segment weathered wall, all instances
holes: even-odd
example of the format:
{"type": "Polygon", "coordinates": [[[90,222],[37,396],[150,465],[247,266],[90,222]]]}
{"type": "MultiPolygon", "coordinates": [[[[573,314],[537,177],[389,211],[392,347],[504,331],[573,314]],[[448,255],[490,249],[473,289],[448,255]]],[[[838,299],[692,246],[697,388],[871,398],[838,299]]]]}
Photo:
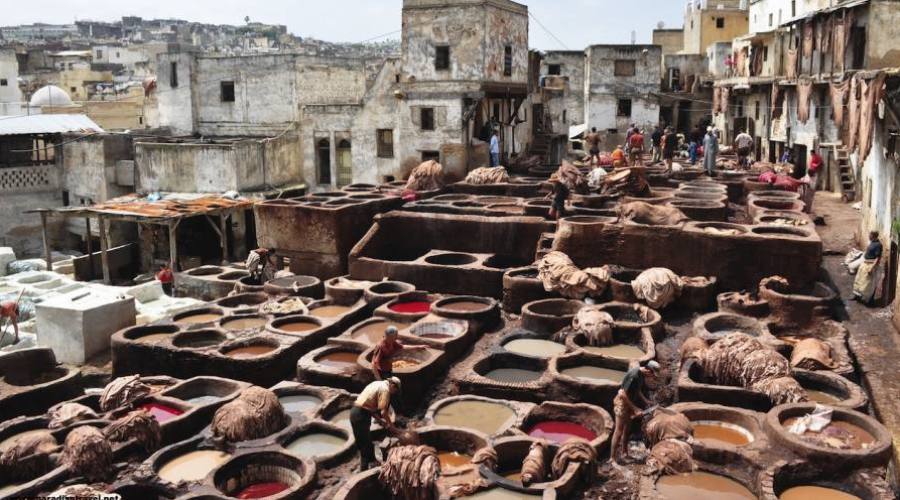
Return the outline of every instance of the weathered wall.
{"type": "Polygon", "coordinates": [[[658,100],[652,93],[660,91],[661,48],[653,45],[595,45],[587,49],[585,96],[585,108],[587,126],[603,130],[618,129],[622,133],[631,122],[643,127],[658,123],[659,119],[659,107],[658,100]],[[635,62],[635,76],[614,76],[615,60],[631,60],[635,62]],[[631,116],[617,116],[617,104],[619,99],[632,99],[631,116]]]}
{"type": "Polygon", "coordinates": [[[441,7],[437,5],[444,2],[434,2],[405,0],[402,15],[402,65],[406,79],[414,79],[419,82],[442,80],[479,80],[483,78],[485,69],[484,24],[474,20],[482,20],[485,13],[481,6],[473,2],[467,6],[441,7]],[[448,70],[436,70],[435,65],[436,46],[450,46],[450,63],[448,70]]]}
{"type": "Polygon", "coordinates": [[[708,61],[705,54],[676,54],[664,56],[663,85],[663,89],[674,90],[668,74],[670,69],[679,69],[680,78],[677,83],[679,89],[683,91],[691,91],[688,85],[689,75],[698,78],[707,73],[708,67],[708,61]]]}
{"type": "Polygon", "coordinates": [[[18,63],[14,49],[0,49],[0,79],[5,80],[6,84],[0,84],[0,115],[17,115],[21,113],[21,105],[23,98],[17,83],[19,74],[18,69],[18,63]]]}
{"type": "Polygon", "coordinates": [[[652,44],[660,46],[662,49],[662,56],[664,57],[670,54],[674,54],[683,50],[684,46],[684,29],[654,29],[652,33],[652,44]]]}
{"type": "Polygon", "coordinates": [[[196,105],[192,82],[195,60],[192,54],[185,53],[159,54],[157,61],[157,86],[158,118],[160,126],[171,128],[174,134],[192,134],[196,128],[196,105]],[[171,86],[171,73],[172,63],[177,65],[178,86],[171,86]]]}
{"type": "Polygon", "coordinates": [[[566,119],[561,121],[565,122],[567,126],[584,123],[584,104],[585,96],[584,92],[585,78],[585,51],[548,51],[541,60],[540,74],[544,76],[548,75],[548,66],[556,64],[560,65],[560,76],[568,80],[563,105],[566,112],[566,119]]]}
{"type": "Polygon", "coordinates": [[[870,28],[867,33],[867,55],[866,68],[896,67],[900,65],[900,47],[897,42],[900,37],[900,2],[880,0],[871,2],[869,6],[869,24],[870,28]]]}
{"type": "Polygon", "coordinates": [[[487,2],[485,8],[485,29],[486,33],[484,45],[485,67],[484,72],[485,80],[493,82],[515,82],[520,83],[526,81],[528,70],[528,23],[527,8],[512,2],[487,2]],[[512,50],[512,66],[511,76],[504,75],[506,46],[510,46],[512,50]]]}
{"type": "Polygon", "coordinates": [[[706,10],[696,7],[686,9],[684,27],[684,45],[683,52],[697,54],[704,53],[707,47],[715,42],[729,41],[748,32],[749,22],[748,10],[739,10],[740,0],[714,0],[706,10]],[[724,17],[724,27],[718,29],[716,19],[724,17]],[[723,5],[722,10],[717,7],[723,5]]]}

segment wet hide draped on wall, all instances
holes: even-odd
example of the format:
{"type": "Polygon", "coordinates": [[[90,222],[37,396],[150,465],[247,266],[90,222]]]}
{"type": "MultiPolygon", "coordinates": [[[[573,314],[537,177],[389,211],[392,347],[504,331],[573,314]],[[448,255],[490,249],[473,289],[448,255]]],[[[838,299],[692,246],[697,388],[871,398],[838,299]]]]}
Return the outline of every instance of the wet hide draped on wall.
{"type": "Polygon", "coordinates": [[[812,86],[812,81],[803,79],[797,82],[798,102],[798,120],[805,125],[808,122],[810,114],[810,101],[812,86]]]}
{"type": "Polygon", "coordinates": [[[787,58],[785,71],[788,79],[797,79],[797,74],[798,53],[796,49],[787,49],[787,58]]]}
{"type": "Polygon", "coordinates": [[[831,101],[835,126],[839,129],[843,126],[844,109],[848,91],[849,89],[849,80],[837,83],[831,82],[829,87],[830,91],[831,101]]]}
{"type": "Polygon", "coordinates": [[[772,86],[772,94],[771,98],[772,112],[772,118],[775,119],[781,117],[783,111],[783,107],[781,99],[782,97],[782,90],[776,81],[772,86]]]}
{"type": "Polygon", "coordinates": [[[719,114],[721,95],[721,88],[716,86],[713,90],[713,96],[712,111],[714,115],[719,114]]]}
{"type": "Polygon", "coordinates": [[[877,107],[884,95],[886,74],[880,71],[877,76],[869,82],[863,86],[859,129],[859,149],[860,161],[864,162],[869,155],[872,145],[872,136],[874,132],[877,107]]]}
{"type": "Polygon", "coordinates": [[[802,40],[802,52],[803,58],[809,58],[813,56],[814,42],[814,25],[812,21],[804,22],[802,40]]]}
{"type": "Polygon", "coordinates": [[[849,120],[849,124],[846,131],[846,137],[845,142],[847,145],[848,151],[852,153],[855,149],[857,144],[860,117],[859,80],[856,74],[851,78],[850,85],[850,91],[848,99],[849,120]]]}

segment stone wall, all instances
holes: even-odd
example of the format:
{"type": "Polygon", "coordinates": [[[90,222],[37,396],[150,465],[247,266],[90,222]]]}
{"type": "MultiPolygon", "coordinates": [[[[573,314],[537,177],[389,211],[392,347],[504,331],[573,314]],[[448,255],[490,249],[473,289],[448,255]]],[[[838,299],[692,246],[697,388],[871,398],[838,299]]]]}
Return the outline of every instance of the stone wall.
{"type": "Polygon", "coordinates": [[[624,133],[630,123],[635,123],[642,127],[647,127],[659,122],[659,107],[658,98],[653,94],[660,91],[661,57],[661,48],[653,45],[596,45],[588,48],[587,53],[585,96],[585,112],[588,126],[608,131],[614,129],[624,133]],[[615,76],[615,61],[633,61],[635,68],[634,76],[615,76]],[[617,107],[619,99],[631,99],[631,114],[619,116],[617,107]]]}

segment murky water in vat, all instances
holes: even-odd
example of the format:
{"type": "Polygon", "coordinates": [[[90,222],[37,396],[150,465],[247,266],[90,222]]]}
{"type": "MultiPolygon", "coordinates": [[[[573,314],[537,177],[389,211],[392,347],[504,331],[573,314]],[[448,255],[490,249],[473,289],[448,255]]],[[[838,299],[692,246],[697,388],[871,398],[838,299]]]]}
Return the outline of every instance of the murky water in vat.
{"type": "Polygon", "coordinates": [[[842,399],[833,394],[823,391],[817,390],[805,389],[805,390],[810,401],[828,405],[832,405],[841,401],[842,399]]]}
{"type": "Polygon", "coordinates": [[[540,339],[520,338],[508,342],[503,345],[505,350],[518,354],[537,357],[547,358],[566,352],[566,347],[561,344],[547,340],[540,339]]]}
{"type": "Polygon", "coordinates": [[[787,489],[779,496],[779,500],[862,500],[858,496],[850,494],[834,489],[816,486],[800,486],[787,489]]]}
{"type": "Polygon", "coordinates": [[[214,450],[197,450],[175,457],[164,464],[160,469],[158,473],[159,477],[169,482],[176,483],[180,481],[199,481],[205,478],[208,473],[231,458],[230,454],[214,450]]]}
{"type": "Polygon", "coordinates": [[[347,306],[334,305],[325,306],[319,307],[310,311],[310,315],[318,317],[327,318],[331,318],[343,315],[350,311],[352,309],[347,306]]]}
{"type": "Polygon", "coordinates": [[[529,370],[513,368],[500,368],[489,371],[484,376],[484,377],[500,382],[507,383],[525,383],[537,380],[541,377],[542,373],[540,372],[529,370]]]}
{"type": "Polygon", "coordinates": [[[561,373],[568,376],[591,382],[596,382],[621,383],[626,373],[625,371],[606,368],[593,366],[580,366],[564,369],[561,373]]]}
{"type": "Polygon", "coordinates": [[[693,500],[704,499],[727,500],[754,500],[758,497],[738,482],[726,477],[705,472],[697,471],[698,472],[661,477],[656,484],[656,488],[662,497],[668,500],[693,500]]]}
{"type": "Polygon", "coordinates": [[[285,411],[289,412],[300,413],[313,409],[323,402],[319,397],[313,395],[299,394],[280,396],[279,400],[285,411]]]}
{"type": "Polygon", "coordinates": [[[177,324],[199,324],[213,322],[218,320],[223,316],[216,313],[199,313],[197,314],[191,315],[183,317],[176,321],[177,324]]]}
{"type": "Polygon", "coordinates": [[[719,446],[743,446],[751,443],[751,439],[744,433],[722,422],[702,421],[692,422],[694,431],[694,439],[704,443],[719,446]]]}
{"type": "Polygon", "coordinates": [[[460,467],[471,464],[472,455],[463,454],[456,452],[446,452],[439,452],[438,457],[442,470],[446,470],[460,467]]]}
{"type": "Polygon", "coordinates": [[[233,349],[226,352],[225,356],[235,359],[245,359],[258,357],[269,353],[275,350],[277,348],[267,345],[251,345],[233,349]]]}
{"type": "Polygon", "coordinates": [[[346,444],[346,440],[342,437],[324,433],[315,433],[302,436],[284,446],[290,452],[296,455],[310,458],[334,454],[346,444]]]}
{"type": "Polygon", "coordinates": [[[642,358],[646,353],[638,347],[634,345],[624,344],[618,344],[614,345],[601,347],[589,346],[582,347],[582,349],[590,353],[610,357],[629,360],[634,360],[642,358]]]}
{"type": "Polygon", "coordinates": [[[515,419],[516,415],[511,408],[503,404],[484,401],[468,401],[464,400],[451,403],[440,408],[434,416],[434,421],[438,425],[463,427],[482,432],[488,435],[493,435],[505,428],[515,419]]]}

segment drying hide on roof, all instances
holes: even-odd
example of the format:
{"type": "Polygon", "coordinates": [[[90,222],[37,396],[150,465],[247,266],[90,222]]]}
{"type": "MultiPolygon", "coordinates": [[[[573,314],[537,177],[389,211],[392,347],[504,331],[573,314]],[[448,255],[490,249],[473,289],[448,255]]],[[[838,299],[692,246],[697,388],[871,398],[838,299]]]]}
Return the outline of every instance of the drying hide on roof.
{"type": "Polygon", "coordinates": [[[435,449],[428,446],[398,446],[389,450],[387,457],[381,467],[378,480],[391,492],[391,498],[402,500],[429,500],[436,499],[438,495],[437,486],[437,481],[440,474],[440,463],[435,449]]]}
{"type": "Polygon", "coordinates": [[[464,181],[469,184],[482,185],[509,183],[509,177],[506,168],[502,167],[482,167],[471,170],[464,181]]]}
{"type": "Polygon", "coordinates": [[[637,298],[646,302],[649,307],[656,309],[661,309],[666,307],[676,300],[680,295],[684,285],[683,279],[670,270],[665,268],[652,268],[642,272],[631,284],[634,293],[637,298]]]}
{"type": "Polygon", "coordinates": [[[219,408],[214,414],[211,426],[213,435],[229,442],[234,442],[262,438],[280,430],[288,423],[288,418],[277,396],[271,391],[256,386],[252,386],[243,390],[237,398],[219,408]]]}
{"type": "Polygon", "coordinates": [[[430,160],[422,163],[413,169],[407,181],[406,189],[414,191],[429,191],[441,189],[444,185],[444,175],[442,165],[434,160],[430,160]]]}
{"type": "Polygon", "coordinates": [[[110,382],[104,389],[100,399],[100,407],[102,411],[109,411],[123,407],[128,406],[151,393],[151,388],[147,385],[141,382],[139,374],[134,376],[119,377],[110,382]]]}
{"type": "Polygon", "coordinates": [[[603,294],[607,287],[610,275],[608,267],[579,269],[566,254],[558,251],[552,251],[545,256],[538,265],[539,271],[538,277],[542,282],[546,291],[559,293],[564,297],[578,299],[582,299],[587,296],[595,297],[603,294]]]}

